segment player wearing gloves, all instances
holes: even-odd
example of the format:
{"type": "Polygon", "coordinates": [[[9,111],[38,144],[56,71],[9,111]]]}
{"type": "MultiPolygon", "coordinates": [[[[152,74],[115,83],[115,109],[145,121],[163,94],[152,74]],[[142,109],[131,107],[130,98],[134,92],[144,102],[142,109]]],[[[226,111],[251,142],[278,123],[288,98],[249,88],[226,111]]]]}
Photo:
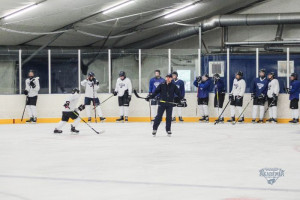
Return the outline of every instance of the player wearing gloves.
{"type": "MultiPolygon", "coordinates": [[[[180,98],[175,94],[174,101],[176,103],[178,103],[174,109],[172,115],[172,121],[176,122],[175,111],[177,111],[178,117],[180,122],[182,122],[184,121],[182,117],[182,107],[187,107],[186,102],[185,104],[181,104],[180,102],[180,98]]],[[[175,70],[172,74],[172,79],[173,77],[172,83],[174,83],[177,87],[179,90],[181,94],[181,97],[184,98],[185,96],[185,86],[183,81],[179,79],[178,78],[178,74],[175,70]]]]}
{"type": "Polygon", "coordinates": [[[293,124],[299,123],[299,114],[298,105],[299,101],[300,87],[300,81],[298,81],[298,76],[296,73],[292,73],[290,77],[291,82],[290,83],[290,88],[288,89],[288,93],[290,94],[289,98],[290,102],[290,108],[292,113],[292,117],[293,119],[288,123],[295,123],[293,124]]]}
{"type": "Polygon", "coordinates": [[[78,111],[81,111],[85,109],[85,107],[84,105],[80,105],[77,109],[76,106],[80,97],[79,90],[76,88],[75,87],[72,91],[72,93],[67,99],[64,105],[63,104],[64,108],[62,114],[62,119],[58,124],[54,131],[54,133],[62,133],[63,131],[61,130],[64,125],[66,125],[70,118],[74,120],[75,120],[71,126],[71,132],[74,133],[80,133],[78,132],[80,131],[76,130],[76,126],[80,123],[80,119],[79,116],[78,111]]]}
{"type": "MultiPolygon", "coordinates": [[[[152,131],[153,136],[156,136],[157,130],[162,120],[162,116],[166,110],[166,131],[169,137],[172,134],[171,129],[172,113],[174,104],[174,94],[176,94],[181,101],[182,97],[181,94],[177,86],[173,83],[172,82],[172,74],[168,74],[166,77],[165,82],[159,85],[153,94],[148,96],[146,99],[148,101],[153,98],[160,94],[160,99],[161,99],[159,104],[157,116],[155,118],[153,126],[153,133],[152,131]]],[[[181,102],[184,103],[186,102],[181,102]]]]}
{"type": "MultiPolygon", "coordinates": [[[[160,70],[155,70],[155,77],[151,78],[149,82],[149,95],[153,95],[152,94],[158,86],[159,85],[165,81],[161,76],[161,74],[160,70]]],[[[151,111],[154,119],[157,114],[159,98],[160,98],[158,94],[154,99],[151,99],[151,111]]],[[[154,121],[154,120],[155,119],[151,120],[154,121]]]]}
{"type": "Polygon", "coordinates": [[[132,86],[131,81],[130,79],[126,77],[126,73],[123,71],[122,70],[119,74],[119,78],[117,80],[115,89],[114,94],[116,96],[118,96],[118,100],[120,111],[120,118],[115,121],[120,122],[125,120],[125,122],[128,122],[129,105],[131,100],[132,90],[132,86]],[[125,115],[125,119],[124,117],[125,115]]]}
{"type": "Polygon", "coordinates": [[[216,110],[217,114],[217,115],[221,117],[215,121],[217,121],[222,123],[225,121],[222,113],[222,116],[220,116],[222,112],[223,113],[223,107],[225,96],[225,88],[224,81],[221,79],[219,74],[214,74],[213,78],[214,84],[214,90],[215,94],[214,101],[214,106],[216,110]]]}
{"type": "Polygon", "coordinates": [[[251,97],[253,100],[252,122],[252,123],[256,123],[257,111],[259,107],[260,112],[259,113],[259,121],[258,119],[257,123],[261,123],[263,122],[264,112],[264,106],[268,89],[268,84],[269,82],[267,78],[266,77],[266,73],[265,69],[261,69],[259,72],[259,77],[254,79],[251,85],[250,92],[251,90],[251,97]]]}
{"type": "Polygon", "coordinates": [[[277,79],[275,78],[275,74],[274,72],[270,72],[268,75],[269,82],[268,86],[267,97],[269,109],[269,120],[268,118],[267,122],[272,122],[277,123],[277,107],[278,97],[280,89],[279,83],[277,79]]]}
{"type": "Polygon", "coordinates": [[[198,105],[200,112],[201,114],[202,112],[202,118],[198,120],[201,122],[209,122],[208,104],[209,100],[209,92],[211,84],[208,74],[205,74],[205,75],[197,77],[193,84],[194,84],[194,86],[198,88],[197,96],[198,98],[198,105]]]}
{"type": "MultiPolygon", "coordinates": [[[[106,118],[103,117],[102,108],[101,110],[99,98],[97,96],[97,91],[99,88],[99,81],[95,78],[95,74],[92,72],[91,71],[88,75],[87,79],[83,80],[81,83],[81,85],[85,87],[85,97],[84,104],[86,108],[86,113],[88,117],[88,122],[91,122],[91,103],[93,103],[94,110],[97,112],[100,119],[100,121],[104,121],[106,118]]],[[[95,120],[97,120],[96,118],[96,112],[95,114],[95,120]]]]}
{"type": "Polygon", "coordinates": [[[39,77],[34,77],[35,75],[33,71],[31,69],[28,74],[28,77],[25,82],[25,88],[24,93],[27,97],[26,106],[27,111],[30,118],[30,119],[25,122],[30,123],[32,122],[35,123],[37,122],[37,114],[36,107],[38,95],[38,93],[40,89],[39,77]]]}
{"type": "MultiPolygon", "coordinates": [[[[230,104],[231,112],[231,120],[226,121],[228,122],[235,122],[235,108],[237,107],[239,114],[242,114],[243,98],[245,91],[246,87],[246,83],[243,78],[243,72],[239,71],[238,73],[237,71],[235,78],[233,82],[233,85],[231,93],[229,95],[230,104]]],[[[244,122],[244,115],[242,115],[238,122],[244,122]]]]}

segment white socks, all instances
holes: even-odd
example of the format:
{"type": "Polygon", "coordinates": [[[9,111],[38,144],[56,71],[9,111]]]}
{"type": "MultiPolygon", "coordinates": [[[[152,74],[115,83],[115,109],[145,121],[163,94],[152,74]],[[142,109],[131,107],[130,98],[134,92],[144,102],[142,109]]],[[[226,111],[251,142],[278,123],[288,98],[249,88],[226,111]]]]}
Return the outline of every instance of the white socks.
{"type": "Polygon", "coordinates": [[[297,109],[291,109],[292,113],[292,118],[294,119],[298,119],[299,117],[299,110],[297,109]]]}
{"type": "Polygon", "coordinates": [[[204,115],[207,116],[208,116],[208,105],[203,105],[204,115]]]}
{"type": "Polygon", "coordinates": [[[85,107],[87,116],[89,119],[91,116],[91,106],[90,105],[86,105],[85,107]]]}
{"type": "Polygon", "coordinates": [[[269,113],[270,111],[271,109],[272,111],[272,118],[277,119],[277,106],[272,106],[274,107],[269,108],[269,113]]]}
{"type": "MultiPolygon", "coordinates": [[[[230,105],[232,106],[230,106],[231,113],[231,117],[235,117],[235,106],[230,105]]],[[[243,110],[243,108],[239,106],[236,107],[239,112],[239,114],[241,114],[243,110]]],[[[243,117],[244,117],[244,113],[243,115],[240,116],[243,117]]]]}
{"type": "Polygon", "coordinates": [[[120,116],[124,116],[124,106],[119,106],[120,114],[120,116]]]}
{"type": "Polygon", "coordinates": [[[259,117],[260,120],[263,120],[264,114],[264,106],[253,105],[255,106],[253,106],[252,119],[256,119],[257,115],[257,111],[259,107],[260,110],[259,117]]]}
{"type": "Polygon", "coordinates": [[[124,116],[127,117],[128,117],[129,109],[129,107],[128,106],[124,106],[124,116]]]}
{"type": "Polygon", "coordinates": [[[264,106],[260,106],[260,120],[263,120],[264,114],[265,109],[264,106]]]}
{"type": "Polygon", "coordinates": [[[102,110],[100,106],[100,105],[96,107],[96,110],[99,117],[102,117],[103,115],[102,110]]]}
{"type": "Polygon", "coordinates": [[[26,107],[29,117],[33,117],[36,118],[37,116],[36,106],[31,105],[27,105],[26,107]]]}
{"type": "Polygon", "coordinates": [[[57,130],[61,130],[64,125],[68,123],[65,121],[60,121],[57,126],[56,128],[57,130]]]}
{"type": "Polygon", "coordinates": [[[158,105],[151,105],[151,113],[154,119],[156,117],[158,108],[158,105]]]}
{"type": "Polygon", "coordinates": [[[172,117],[175,117],[175,113],[177,109],[177,111],[178,117],[182,117],[182,107],[175,107],[173,108],[172,117]]]}
{"type": "Polygon", "coordinates": [[[200,116],[204,116],[204,114],[203,105],[198,105],[199,111],[200,116]]]}
{"type": "MultiPolygon", "coordinates": [[[[65,121],[60,121],[57,126],[56,128],[57,130],[61,130],[63,126],[64,126],[68,123],[65,121]]],[[[79,125],[77,124],[79,124],[81,119],[79,117],[76,119],[75,120],[72,125],[75,127],[79,125]]]]}
{"type": "Polygon", "coordinates": [[[215,109],[217,114],[217,118],[218,117],[220,116],[221,119],[222,117],[223,119],[223,113],[221,116],[219,115],[223,112],[223,109],[221,108],[216,107],[215,109]]]}

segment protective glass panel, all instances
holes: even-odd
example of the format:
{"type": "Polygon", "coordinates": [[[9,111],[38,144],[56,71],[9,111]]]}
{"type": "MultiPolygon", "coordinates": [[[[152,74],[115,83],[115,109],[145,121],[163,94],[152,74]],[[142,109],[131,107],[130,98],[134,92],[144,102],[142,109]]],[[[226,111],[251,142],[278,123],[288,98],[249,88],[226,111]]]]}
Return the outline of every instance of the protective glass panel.
{"type": "Polygon", "coordinates": [[[39,95],[40,94],[48,94],[49,92],[48,71],[48,50],[44,50],[37,52],[35,51],[37,50],[22,50],[22,85],[23,91],[25,88],[25,81],[28,77],[28,72],[32,69],[35,73],[35,77],[39,77],[40,87],[39,95]]]}
{"type": "Polygon", "coordinates": [[[142,82],[142,92],[147,93],[149,92],[149,85],[150,79],[154,77],[155,75],[155,70],[160,70],[161,72],[161,77],[165,79],[165,76],[168,72],[169,65],[168,62],[168,50],[166,49],[148,49],[144,50],[141,50],[142,62],[142,68],[141,72],[142,82]]]}
{"type": "Polygon", "coordinates": [[[199,64],[198,63],[198,50],[192,49],[173,49],[171,52],[171,71],[177,71],[179,79],[183,80],[185,84],[185,88],[186,92],[198,91],[197,90],[197,88],[193,86],[193,82],[198,73],[198,68],[199,64]]]}
{"type": "MultiPolygon", "coordinates": [[[[108,50],[81,50],[81,72],[80,70],[81,76],[81,81],[86,78],[88,73],[91,72],[95,73],[96,78],[99,82],[100,87],[98,91],[100,93],[108,93],[109,91],[109,82],[108,61],[108,50]]],[[[81,91],[84,92],[86,88],[82,87],[81,86],[81,91]]]]}
{"type": "Polygon", "coordinates": [[[0,94],[15,94],[19,93],[19,51],[17,50],[13,50],[9,51],[9,52],[5,50],[0,52],[0,86],[1,84],[0,90],[0,94]]]}
{"type": "Polygon", "coordinates": [[[126,73],[126,77],[130,79],[131,80],[133,89],[134,89],[138,90],[139,72],[139,57],[138,50],[113,50],[111,51],[112,69],[112,92],[115,87],[116,82],[119,77],[119,73],[120,71],[124,71],[126,73]]]}
{"type": "Polygon", "coordinates": [[[69,93],[71,92],[73,88],[78,88],[78,50],[51,50],[51,93],[69,93]]]}

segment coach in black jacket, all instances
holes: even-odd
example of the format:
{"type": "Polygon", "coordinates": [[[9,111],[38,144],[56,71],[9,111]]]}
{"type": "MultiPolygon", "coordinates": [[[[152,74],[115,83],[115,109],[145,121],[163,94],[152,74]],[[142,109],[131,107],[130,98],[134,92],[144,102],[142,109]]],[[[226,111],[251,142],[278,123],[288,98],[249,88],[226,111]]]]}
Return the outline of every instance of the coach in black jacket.
{"type": "Polygon", "coordinates": [[[160,84],[156,89],[154,93],[146,98],[147,102],[150,99],[152,99],[159,94],[160,94],[160,100],[158,110],[158,112],[155,118],[153,128],[153,136],[155,136],[157,131],[157,129],[161,122],[164,111],[166,110],[166,130],[169,137],[172,134],[171,129],[172,114],[174,103],[174,94],[175,94],[179,97],[180,101],[183,97],[182,97],[180,92],[176,85],[172,82],[172,74],[168,74],[166,77],[165,82],[160,84]]]}

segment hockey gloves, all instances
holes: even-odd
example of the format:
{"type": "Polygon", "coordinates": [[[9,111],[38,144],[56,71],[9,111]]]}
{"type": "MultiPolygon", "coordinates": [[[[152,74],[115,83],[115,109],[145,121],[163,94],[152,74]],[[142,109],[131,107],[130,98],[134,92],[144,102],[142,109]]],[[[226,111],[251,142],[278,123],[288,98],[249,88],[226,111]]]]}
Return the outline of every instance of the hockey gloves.
{"type": "Polygon", "coordinates": [[[28,91],[26,90],[24,90],[24,94],[27,95],[28,95],[28,91]]]}
{"type": "Polygon", "coordinates": [[[115,91],[113,92],[114,96],[117,96],[118,93],[119,92],[115,91]]]}
{"type": "Polygon", "coordinates": [[[78,108],[79,111],[81,111],[85,109],[85,105],[81,104],[78,108]]]}
{"type": "Polygon", "coordinates": [[[67,102],[63,105],[66,109],[69,108],[70,102],[69,101],[65,101],[67,102]]]}
{"type": "Polygon", "coordinates": [[[30,81],[29,85],[33,88],[37,87],[36,86],[34,82],[34,78],[32,81],[30,81]]]}

